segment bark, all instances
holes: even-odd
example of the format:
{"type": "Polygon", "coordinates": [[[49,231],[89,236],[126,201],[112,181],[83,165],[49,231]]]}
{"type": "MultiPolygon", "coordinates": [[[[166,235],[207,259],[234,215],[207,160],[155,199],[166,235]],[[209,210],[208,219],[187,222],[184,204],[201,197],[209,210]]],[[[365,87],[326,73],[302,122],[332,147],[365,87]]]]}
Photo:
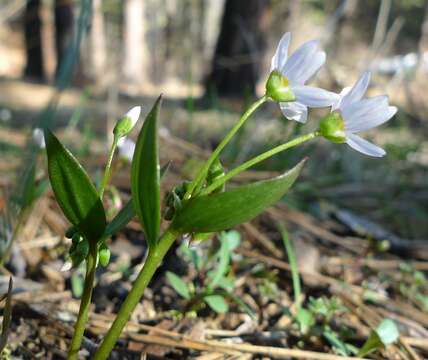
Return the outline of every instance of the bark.
{"type": "Polygon", "coordinates": [[[25,76],[33,78],[37,80],[43,80],[44,78],[42,47],[42,25],[40,15],[40,10],[41,4],[40,0],[29,0],[26,5],[24,17],[24,26],[26,53],[27,64],[25,70],[25,76]]]}
{"type": "Polygon", "coordinates": [[[249,0],[245,1],[227,0],[223,14],[221,27],[212,64],[212,68],[211,72],[207,78],[205,84],[206,93],[213,93],[223,96],[240,96],[243,94],[254,95],[256,85],[259,75],[262,62],[262,55],[265,48],[265,33],[269,23],[270,15],[271,2],[266,0],[249,0]]]}
{"type": "Polygon", "coordinates": [[[145,56],[148,52],[145,52],[145,27],[144,0],[126,0],[125,4],[124,19],[125,28],[124,31],[124,47],[123,74],[128,86],[140,86],[144,78],[145,60],[145,56]]]}
{"type": "Polygon", "coordinates": [[[58,75],[58,71],[67,53],[67,50],[71,44],[73,37],[74,25],[73,2],[69,0],[55,0],[55,8],[54,12],[55,18],[55,44],[56,48],[57,62],[56,72],[58,75]]]}
{"type": "Polygon", "coordinates": [[[106,48],[104,26],[104,18],[102,10],[102,0],[92,0],[92,21],[90,33],[90,48],[89,52],[90,70],[89,72],[91,77],[98,83],[101,82],[104,77],[104,74],[106,62],[106,48]]]}

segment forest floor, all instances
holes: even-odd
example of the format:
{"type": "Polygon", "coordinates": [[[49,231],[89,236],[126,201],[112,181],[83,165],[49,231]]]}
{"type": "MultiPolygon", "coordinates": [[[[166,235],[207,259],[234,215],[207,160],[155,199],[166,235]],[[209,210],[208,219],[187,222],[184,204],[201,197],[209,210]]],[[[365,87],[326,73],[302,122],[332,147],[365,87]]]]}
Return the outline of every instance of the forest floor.
{"type": "MultiPolygon", "coordinates": [[[[141,359],[145,353],[149,359],[338,359],[355,358],[358,351],[383,320],[390,319],[398,326],[399,339],[385,348],[378,348],[367,358],[416,360],[428,358],[428,230],[426,221],[428,198],[426,183],[428,142],[417,137],[403,115],[391,129],[378,132],[372,136],[391,153],[385,160],[364,159],[346,148],[322,142],[273,160],[238,177],[235,184],[273,176],[309,154],[310,158],[302,177],[289,196],[254,220],[230,231],[213,236],[209,241],[189,243],[189,239],[180,239],[170,252],[156,274],[115,349],[111,359],[141,359]],[[293,283],[281,226],[285,227],[294,247],[302,283],[300,307],[293,297],[293,283]],[[230,244],[230,258],[222,275],[223,283],[215,287],[215,294],[222,294],[226,304],[203,298],[215,273],[219,271],[222,245],[230,244]],[[188,291],[176,291],[180,286],[170,274],[177,274],[188,291]]],[[[77,313],[82,290],[83,268],[68,272],[61,272],[71,241],[63,236],[68,227],[49,187],[27,213],[14,246],[9,264],[1,269],[0,294],[6,294],[10,275],[14,275],[11,300],[12,318],[5,358],[40,359],[65,359],[77,313]]],[[[242,104],[220,103],[213,109],[199,108],[192,103],[184,106],[167,100],[161,116],[161,164],[173,162],[162,184],[163,193],[191,175],[223,133],[238,117],[242,104]]],[[[145,240],[139,222],[135,219],[109,242],[112,254],[109,266],[97,270],[97,281],[81,358],[89,358],[109,327],[143,262],[146,249],[145,240]]],[[[50,88],[14,81],[1,81],[0,170],[0,211],[8,213],[7,195],[14,186],[28,140],[29,126],[52,95],[50,88]]],[[[58,137],[71,147],[91,174],[99,174],[106,160],[106,144],[102,136],[109,124],[98,120],[109,111],[109,105],[82,97],[80,91],[71,92],[62,97],[56,122],[58,137]],[[72,114],[79,118],[71,125],[67,121],[72,114]]],[[[230,166],[273,144],[305,130],[279,120],[276,107],[272,103],[231,145],[225,153],[225,163],[230,166]]],[[[130,167],[128,161],[115,161],[111,188],[106,201],[118,208],[130,195],[130,167]]],[[[120,114],[136,103],[135,99],[118,99],[115,113],[120,114]]],[[[44,156],[42,152],[38,158],[37,180],[41,183],[46,177],[44,156]]],[[[149,109],[150,101],[144,98],[143,102],[149,109]]]]}

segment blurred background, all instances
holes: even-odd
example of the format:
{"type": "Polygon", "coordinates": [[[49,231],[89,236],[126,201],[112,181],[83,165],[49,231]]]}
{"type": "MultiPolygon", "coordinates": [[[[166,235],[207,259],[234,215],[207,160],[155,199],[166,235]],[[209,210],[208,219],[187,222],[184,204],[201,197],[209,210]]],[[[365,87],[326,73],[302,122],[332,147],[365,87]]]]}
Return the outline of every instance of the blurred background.
{"type": "MultiPolygon", "coordinates": [[[[14,187],[17,174],[28,164],[24,149],[29,130],[45,122],[77,135],[69,141],[80,154],[104,154],[109,145],[106,141],[116,118],[133,105],[142,104],[146,113],[159,92],[166,97],[162,118],[162,135],[211,150],[252,100],[263,92],[272,56],[282,33],[292,31],[291,52],[308,39],[319,38],[327,54],[327,63],[311,83],[337,92],[350,85],[368,68],[374,73],[369,95],[388,94],[392,103],[399,107],[399,112],[388,124],[367,134],[368,138],[386,149],[389,155],[382,159],[370,159],[343,146],[320,141],[268,160],[257,168],[262,171],[277,172],[290,167],[306,154],[311,157],[302,181],[294,189],[289,203],[322,216],[333,208],[352,210],[353,214],[370,219],[403,239],[422,239],[428,236],[428,189],[426,185],[428,160],[427,122],[428,58],[428,2],[423,0],[179,0],[75,0],[1,0],[0,7],[0,147],[2,152],[1,181],[5,188],[14,187]]],[[[317,126],[317,120],[325,111],[314,111],[307,125],[303,126],[284,119],[276,104],[269,104],[248,123],[224,154],[225,166],[232,166],[290,137],[307,132],[317,126]]],[[[182,176],[190,176],[192,166],[184,162],[182,176]]],[[[99,172],[101,164],[92,167],[99,172]]]]}

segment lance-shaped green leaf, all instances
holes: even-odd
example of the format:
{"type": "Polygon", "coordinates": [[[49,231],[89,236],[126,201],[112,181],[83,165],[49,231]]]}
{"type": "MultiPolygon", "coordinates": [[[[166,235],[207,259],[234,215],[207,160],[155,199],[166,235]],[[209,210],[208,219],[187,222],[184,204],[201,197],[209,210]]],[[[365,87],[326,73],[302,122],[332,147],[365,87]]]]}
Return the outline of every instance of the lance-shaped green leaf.
{"type": "Polygon", "coordinates": [[[116,215],[112,220],[106,227],[105,231],[104,236],[107,237],[111,236],[119,231],[129,223],[133,219],[135,215],[135,211],[134,211],[132,199],[130,199],[122,208],[116,215]]]}
{"type": "Polygon", "coordinates": [[[85,171],[74,156],[70,153],[50,131],[46,128],[45,133],[46,148],[48,159],[48,170],[50,182],[57,201],[68,220],[90,241],[97,241],[103,233],[106,225],[106,218],[104,208],[97,191],[94,185],[85,171]]]}
{"type": "MultiPolygon", "coordinates": [[[[105,231],[104,236],[107,237],[111,236],[119,231],[123,228],[133,219],[136,214],[133,205],[132,197],[122,208],[116,215],[112,220],[106,227],[105,231]]],[[[161,180],[167,172],[169,168],[171,163],[169,162],[163,166],[160,170],[160,176],[161,180]]]]}
{"type": "Polygon", "coordinates": [[[133,202],[135,211],[141,223],[150,247],[155,246],[159,235],[161,214],[160,213],[160,178],[157,129],[158,127],[158,119],[161,103],[161,96],[160,96],[147,116],[138,138],[132,162],[131,179],[131,189],[133,202]]]}
{"type": "Polygon", "coordinates": [[[203,232],[214,232],[224,230],[250,220],[281,199],[294,182],[301,171],[304,160],[283,175],[271,179],[257,182],[247,185],[237,187],[222,193],[212,194],[191,199],[176,216],[172,225],[174,229],[182,233],[203,232]]]}

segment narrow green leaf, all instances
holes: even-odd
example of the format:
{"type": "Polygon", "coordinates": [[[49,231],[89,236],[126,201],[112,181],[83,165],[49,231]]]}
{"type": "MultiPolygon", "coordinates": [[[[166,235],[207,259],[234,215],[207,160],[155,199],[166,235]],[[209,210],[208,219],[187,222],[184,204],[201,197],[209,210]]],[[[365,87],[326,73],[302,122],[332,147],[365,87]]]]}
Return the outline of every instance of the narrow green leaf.
{"type": "Polygon", "coordinates": [[[219,295],[209,295],[204,297],[204,300],[208,305],[211,309],[218,313],[225,313],[228,311],[229,307],[223,296],[219,295]]]}
{"type": "Polygon", "coordinates": [[[124,227],[134,218],[135,212],[133,206],[133,202],[131,198],[121,209],[107,226],[104,233],[104,237],[109,237],[121,230],[124,227]]]}
{"type": "Polygon", "coordinates": [[[167,279],[169,283],[179,295],[188,300],[191,298],[190,292],[188,287],[184,281],[174,273],[167,271],[166,274],[167,279]]]}
{"type": "Polygon", "coordinates": [[[229,291],[225,290],[226,291],[222,291],[221,294],[226,297],[227,297],[234,302],[244,311],[253,319],[257,318],[256,317],[256,315],[254,311],[239,297],[235,295],[229,291]]]}
{"type": "Polygon", "coordinates": [[[214,289],[226,273],[229,267],[230,257],[231,250],[230,252],[227,236],[224,232],[220,237],[221,246],[218,252],[218,262],[216,270],[213,274],[212,279],[209,284],[209,288],[214,289]]]}
{"type": "Polygon", "coordinates": [[[46,148],[48,159],[48,169],[50,182],[56,198],[62,210],[69,221],[78,228],[81,233],[91,241],[95,241],[99,239],[103,233],[106,225],[106,218],[104,208],[97,191],[94,185],[85,171],[74,156],[64,147],[51,131],[46,128],[45,133],[46,148]]]}
{"type": "MultiPolygon", "coordinates": [[[[136,215],[135,211],[133,207],[133,202],[131,198],[122,208],[116,215],[108,225],[107,225],[104,233],[104,237],[109,237],[116,233],[126,226],[134,217],[136,215]]],[[[160,170],[160,176],[161,180],[167,172],[169,168],[171,163],[169,162],[163,166],[160,170]]]]}
{"type": "Polygon", "coordinates": [[[147,239],[149,246],[152,247],[156,245],[160,229],[160,222],[161,218],[160,207],[160,180],[157,127],[158,129],[158,120],[161,103],[161,97],[159,97],[150,112],[145,119],[144,124],[139,134],[132,163],[131,178],[131,189],[133,202],[135,211],[141,223],[147,239]]]}
{"type": "Polygon", "coordinates": [[[220,231],[234,226],[250,220],[281,199],[294,182],[301,171],[304,161],[302,161],[292,169],[284,174],[275,178],[237,187],[222,193],[212,194],[198,197],[190,200],[176,216],[172,224],[173,228],[182,233],[203,232],[211,232],[220,231]]]}

